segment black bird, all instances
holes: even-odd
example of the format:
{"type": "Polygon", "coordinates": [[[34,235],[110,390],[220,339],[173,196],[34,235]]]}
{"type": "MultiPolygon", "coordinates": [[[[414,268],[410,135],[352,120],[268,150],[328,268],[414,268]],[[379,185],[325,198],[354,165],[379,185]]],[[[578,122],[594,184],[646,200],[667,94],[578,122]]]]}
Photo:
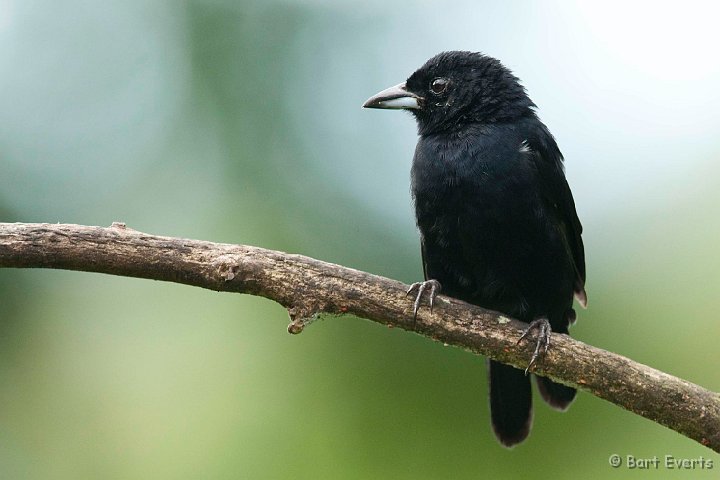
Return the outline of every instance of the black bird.
{"type": "MultiPolygon", "coordinates": [[[[376,94],[363,107],[409,110],[417,119],[419,138],[410,175],[417,222],[420,233],[425,282],[415,284],[410,291],[417,291],[415,315],[424,292],[430,294],[430,305],[441,287],[445,294],[505,314],[530,324],[522,338],[537,329],[537,344],[528,369],[548,348],[551,331],[565,333],[576,318],[572,305],[574,295],[582,306],[586,307],[584,246],[581,237],[582,229],[564,172],[563,157],[551,133],[535,114],[535,106],[516,76],[496,59],[479,53],[451,51],[432,57],[403,83],[376,94]]],[[[489,360],[491,418],[494,431],[500,442],[508,447],[520,443],[528,436],[532,421],[531,384],[527,372],[489,360]]],[[[539,376],[536,383],[543,399],[555,409],[565,410],[575,398],[576,390],[539,376]]]]}

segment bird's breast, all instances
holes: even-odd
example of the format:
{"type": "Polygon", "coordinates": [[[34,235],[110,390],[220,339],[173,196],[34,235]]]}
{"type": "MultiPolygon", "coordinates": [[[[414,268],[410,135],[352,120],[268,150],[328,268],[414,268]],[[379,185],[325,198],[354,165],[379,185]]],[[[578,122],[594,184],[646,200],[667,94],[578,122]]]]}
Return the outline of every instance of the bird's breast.
{"type": "Polygon", "coordinates": [[[566,269],[563,246],[549,219],[550,215],[545,204],[530,156],[518,151],[521,140],[499,137],[491,141],[476,138],[474,142],[459,138],[421,140],[416,150],[412,173],[412,189],[415,205],[417,224],[422,236],[428,277],[439,279],[447,294],[473,302],[483,302],[486,306],[499,308],[507,302],[516,305],[525,304],[529,282],[548,283],[543,275],[566,269]]]}

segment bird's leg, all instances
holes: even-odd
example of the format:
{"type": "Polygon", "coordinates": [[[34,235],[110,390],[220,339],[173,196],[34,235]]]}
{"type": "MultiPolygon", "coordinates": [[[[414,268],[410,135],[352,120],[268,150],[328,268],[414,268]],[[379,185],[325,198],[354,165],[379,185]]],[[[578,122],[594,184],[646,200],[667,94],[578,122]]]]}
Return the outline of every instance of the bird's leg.
{"type": "Polygon", "coordinates": [[[541,354],[545,354],[550,346],[550,341],[551,327],[547,318],[542,317],[532,321],[517,342],[518,344],[530,334],[534,330],[538,330],[536,345],[532,356],[530,362],[525,370],[526,375],[531,367],[536,363],[541,354]]]}
{"type": "Polygon", "coordinates": [[[429,300],[430,312],[432,313],[434,302],[435,299],[440,292],[442,287],[439,281],[433,279],[425,281],[413,283],[407,291],[406,296],[417,291],[417,295],[413,307],[413,321],[415,322],[422,298],[424,293],[429,290],[429,300]]]}

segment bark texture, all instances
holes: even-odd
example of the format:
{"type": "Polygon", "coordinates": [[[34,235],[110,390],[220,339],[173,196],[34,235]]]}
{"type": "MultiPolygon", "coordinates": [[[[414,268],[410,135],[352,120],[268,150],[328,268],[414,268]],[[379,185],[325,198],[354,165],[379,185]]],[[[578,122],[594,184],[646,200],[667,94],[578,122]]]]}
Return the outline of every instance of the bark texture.
{"type": "MultiPolygon", "coordinates": [[[[524,369],[531,357],[533,342],[517,343],[525,324],[491,311],[443,296],[437,297],[433,313],[422,307],[415,322],[412,317],[412,299],[406,296],[407,284],[303,256],[254,247],[148,235],[114,222],[109,228],[63,224],[0,223],[0,267],[65,269],[169,281],[215,290],[257,295],[276,301],[288,309],[291,321],[287,331],[298,334],[315,315],[322,313],[355,315],[375,322],[400,328],[524,369]]],[[[676,431],[720,453],[720,395],[696,385],[613,353],[585,344],[566,335],[553,334],[551,348],[532,371],[561,383],[583,390],[676,431]]]]}

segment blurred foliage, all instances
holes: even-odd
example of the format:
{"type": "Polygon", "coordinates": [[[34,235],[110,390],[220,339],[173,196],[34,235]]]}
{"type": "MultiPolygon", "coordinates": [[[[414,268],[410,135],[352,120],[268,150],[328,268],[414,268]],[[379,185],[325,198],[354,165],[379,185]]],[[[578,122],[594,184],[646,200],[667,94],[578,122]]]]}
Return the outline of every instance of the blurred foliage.
{"type": "MultiPolygon", "coordinates": [[[[562,147],[586,234],[590,308],[582,312],[572,335],[718,391],[720,382],[716,361],[720,218],[717,188],[720,114],[720,62],[712,61],[720,33],[707,25],[717,17],[716,6],[623,6],[623,20],[613,24],[618,6],[511,2],[414,3],[193,0],[186,1],[66,2],[0,0],[0,216],[2,221],[55,222],[107,225],[116,220],[150,233],[256,245],[300,253],[410,282],[422,276],[409,195],[409,166],[415,139],[413,120],[401,113],[364,112],[358,107],[370,94],[402,80],[428,57],[444,49],[481,50],[499,57],[520,75],[562,147]]],[[[73,272],[0,270],[0,478],[521,478],[637,478],[636,471],[608,466],[608,455],[703,457],[720,460],[712,451],[584,393],[567,413],[558,414],[537,401],[534,430],[527,443],[509,451],[496,444],[489,427],[484,360],[411,334],[351,318],[325,318],[297,337],[286,335],[287,312],[269,301],[156,282],[73,272]]],[[[687,478],[684,473],[660,468],[652,478],[687,478]]],[[[699,478],[714,478],[714,471],[693,471],[699,478]]]]}

